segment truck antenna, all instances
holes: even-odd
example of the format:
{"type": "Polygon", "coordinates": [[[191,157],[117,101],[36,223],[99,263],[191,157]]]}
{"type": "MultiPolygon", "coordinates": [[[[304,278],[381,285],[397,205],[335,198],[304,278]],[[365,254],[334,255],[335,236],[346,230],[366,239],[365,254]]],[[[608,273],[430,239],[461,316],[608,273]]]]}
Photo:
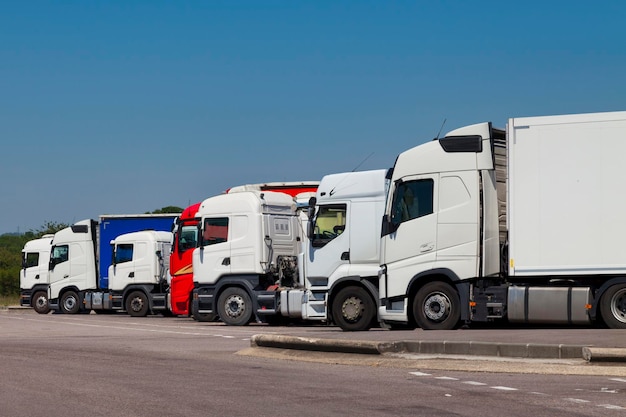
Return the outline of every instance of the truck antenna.
{"type": "Polygon", "coordinates": [[[435,139],[433,140],[438,140],[440,136],[442,130],[447,120],[445,117],[444,119],[439,130],[435,139]]]}
{"type": "Polygon", "coordinates": [[[351,172],[354,172],[375,153],[373,152],[372,152],[355,167],[351,172]]]}
{"type": "MultiPolygon", "coordinates": [[[[372,152],[355,167],[351,172],[355,172],[362,164],[374,154],[374,152],[372,152]]],[[[336,188],[342,183],[345,178],[335,185],[331,191],[330,189],[329,195],[332,196],[335,192],[336,188]]]]}

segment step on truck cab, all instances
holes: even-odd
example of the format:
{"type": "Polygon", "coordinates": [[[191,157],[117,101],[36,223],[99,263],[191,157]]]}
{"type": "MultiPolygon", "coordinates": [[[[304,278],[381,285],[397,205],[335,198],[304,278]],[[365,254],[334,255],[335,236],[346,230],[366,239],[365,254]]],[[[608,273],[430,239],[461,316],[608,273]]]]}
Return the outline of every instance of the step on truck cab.
{"type": "Polygon", "coordinates": [[[48,286],[49,282],[48,273],[48,269],[51,247],[54,235],[52,234],[46,234],[40,238],[27,241],[22,250],[22,268],[20,274],[20,306],[32,307],[38,314],[47,314],[50,310],[48,303],[48,286]]]}
{"type": "Polygon", "coordinates": [[[626,261],[622,241],[626,228],[621,212],[626,203],[626,194],[620,192],[624,185],[623,156],[626,151],[626,111],[584,114],[517,118],[509,119],[505,130],[497,129],[487,122],[454,130],[442,138],[405,151],[398,156],[390,176],[391,184],[383,221],[381,256],[379,317],[389,325],[416,325],[425,329],[453,329],[460,324],[505,319],[514,323],[545,323],[583,325],[601,321],[613,328],[626,328],[626,261]]]}

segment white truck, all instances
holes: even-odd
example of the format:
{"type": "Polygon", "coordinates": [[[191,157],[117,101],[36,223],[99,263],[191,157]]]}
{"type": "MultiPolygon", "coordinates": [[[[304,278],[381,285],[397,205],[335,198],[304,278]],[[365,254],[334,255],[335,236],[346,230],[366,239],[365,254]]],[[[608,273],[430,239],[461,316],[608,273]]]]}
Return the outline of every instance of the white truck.
{"type": "Polygon", "coordinates": [[[446,136],[405,151],[398,156],[390,176],[391,183],[382,226],[379,318],[390,327],[408,325],[431,329],[452,329],[461,323],[480,322],[503,319],[513,323],[543,323],[585,325],[601,321],[611,328],[626,328],[626,255],[623,242],[626,231],[626,222],[621,212],[626,205],[625,180],[623,165],[626,152],[626,112],[603,113],[517,118],[509,119],[506,131],[496,129],[488,122],[450,131],[446,136]]]}
{"type": "Polygon", "coordinates": [[[54,236],[53,234],[46,234],[40,238],[31,240],[26,243],[22,251],[22,269],[20,275],[20,305],[24,306],[31,307],[39,314],[47,314],[50,310],[48,303],[48,268],[52,241],[54,236]]]}
{"type": "Polygon", "coordinates": [[[48,296],[50,308],[68,314],[74,314],[81,311],[110,312],[124,310],[130,315],[140,317],[156,311],[168,313],[167,293],[169,282],[169,256],[171,251],[172,233],[155,229],[172,226],[175,215],[121,215],[123,216],[106,216],[109,232],[105,232],[102,221],[84,220],[58,232],[54,236],[50,258],[48,296]],[[118,234],[120,230],[140,230],[135,232],[118,234]],[[108,235],[115,236],[111,241],[108,235]]]}
{"type": "Polygon", "coordinates": [[[307,215],[298,210],[292,197],[274,192],[245,191],[211,197],[203,202],[198,212],[201,222],[202,245],[193,252],[193,272],[194,276],[193,309],[202,314],[216,314],[227,325],[244,325],[253,320],[260,322],[277,322],[280,318],[332,322],[347,330],[364,330],[375,324],[379,259],[380,226],[387,187],[384,170],[328,175],[322,179],[307,215]]]}

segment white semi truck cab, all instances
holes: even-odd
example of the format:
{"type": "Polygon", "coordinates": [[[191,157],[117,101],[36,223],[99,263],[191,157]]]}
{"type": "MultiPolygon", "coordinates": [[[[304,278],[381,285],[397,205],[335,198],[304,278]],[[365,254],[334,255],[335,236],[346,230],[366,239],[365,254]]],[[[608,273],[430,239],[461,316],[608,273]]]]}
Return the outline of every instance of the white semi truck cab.
{"type": "Polygon", "coordinates": [[[452,131],[442,138],[400,153],[390,176],[391,184],[382,226],[379,317],[389,325],[416,325],[426,329],[451,329],[464,322],[504,319],[517,323],[550,323],[583,325],[602,320],[612,328],[626,328],[626,260],[622,242],[626,229],[621,210],[626,204],[626,194],[620,192],[624,184],[623,155],[626,151],[626,112],[518,118],[510,119],[505,130],[494,129],[490,123],[477,124],[452,131]]]}
{"type": "Polygon", "coordinates": [[[47,234],[40,238],[31,240],[26,243],[22,251],[22,269],[20,275],[20,305],[31,307],[39,314],[47,314],[50,310],[48,303],[48,286],[49,282],[48,273],[48,267],[50,256],[51,246],[54,234],[47,234]]]}
{"type": "Polygon", "coordinates": [[[376,323],[377,277],[379,266],[380,219],[382,215],[386,190],[385,170],[328,175],[322,179],[308,216],[298,210],[293,198],[279,193],[246,191],[212,197],[203,202],[198,212],[201,222],[202,246],[195,250],[193,257],[194,284],[194,309],[202,314],[215,314],[228,325],[245,325],[251,321],[270,322],[284,318],[333,322],[348,330],[365,330],[376,323]]]}

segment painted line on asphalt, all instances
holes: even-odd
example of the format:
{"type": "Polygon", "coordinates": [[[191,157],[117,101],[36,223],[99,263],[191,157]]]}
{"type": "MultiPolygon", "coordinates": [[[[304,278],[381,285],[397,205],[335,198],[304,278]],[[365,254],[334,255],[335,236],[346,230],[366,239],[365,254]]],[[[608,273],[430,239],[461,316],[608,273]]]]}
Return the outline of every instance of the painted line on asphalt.
{"type": "Polygon", "coordinates": [[[600,404],[596,406],[603,408],[614,410],[626,410],[626,408],[621,406],[609,404],[600,404]]]}
{"type": "MultiPolygon", "coordinates": [[[[431,377],[434,379],[445,381],[459,381],[460,383],[475,386],[485,386],[488,384],[482,382],[467,380],[468,381],[463,381],[456,377],[440,376],[433,376],[432,374],[416,371],[408,373],[412,375],[423,377],[431,377]]],[[[626,407],[613,404],[596,404],[596,407],[613,410],[626,410],[626,407]]],[[[563,398],[564,401],[579,404],[586,404],[593,405],[591,400],[576,398],[563,398]]],[[[510,392],[519,391],[518,388],[503,386],[492,386],[488,388],[497,390],[510,392]]],[[[617,393],[617,390],[611,390],[607,388],[603,388],[597,392],[608,393],[617,393]]],[[[529,392],[529,394],[549,397],[549,394],[538,392],[529,392]]],[[[609,380],[619,382],[626,382],[626,379],[618,378],[609,378],[609,380]]],[[[450,394],[446,394],[446,396],[450,396],[450,394]]],[[[578,391],[582,391],[579,388],[578,391]]]]}
{"type": "Polygon", "coordinates": [[[484,383],[475,381],[462,381],[463,384],[466,384],[476,386],[484,386],[488,384],[484,383]]]}
{"type": "MultiPolygon", "coordinates": [[[[228,336],[205,333],[184,331],[180,331],[160,329],[151,329],[123,326],[116,326],[96,324],[91,324],[79,322],[63,322],[58,322],[54,324],[88,327],[95,328],[103,328],[119,330],[134,331],[154,333],[200,336],[211,337],[231,338],[234,336],[228,336]]],[[[12,318],[12,319],[28,321],[51,323],[50,321],[21,318],[12,318]]]]}
{"type": "Polygon", "coordinates": [[[517,388],[502,386],[491,386],[490,388],[498,390],[507,391],[518,391],[518,389],[517,388]]]}
{"type": "Polygon", "coordinates": [[[591,403],[589,402],[591,401],[582,399],[574,398],[565,398],[566,401],[568,401],[576,403],[591,403]]]}

